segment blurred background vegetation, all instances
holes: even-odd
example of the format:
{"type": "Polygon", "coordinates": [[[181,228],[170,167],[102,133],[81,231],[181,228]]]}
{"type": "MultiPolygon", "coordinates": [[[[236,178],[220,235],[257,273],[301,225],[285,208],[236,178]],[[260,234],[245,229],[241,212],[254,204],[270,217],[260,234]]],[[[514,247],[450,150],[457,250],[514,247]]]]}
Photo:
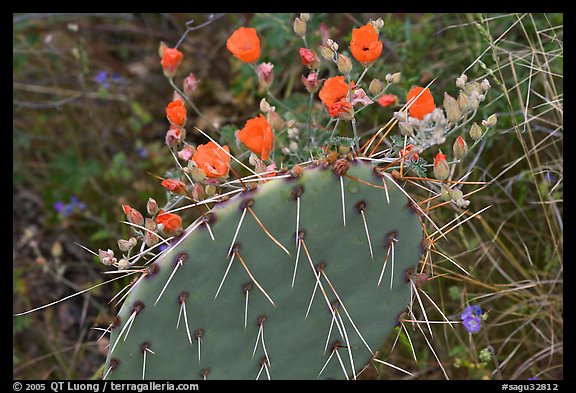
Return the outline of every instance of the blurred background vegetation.
{"type": "MultiPolygon", "coordinates": [[[[456,95],[455,79],[465,70],[470,80],[488,78],[493,87],[478,115],[481,120],[496,112],[499,125],[468,156],[472,173],[468,180],[489,182],[488,187],[471,196],[471,213],[491,205],[482,215],[459,226],[437,245],[440,254],[433,254],[435,273],[446,276],[432,281],[424,288],[451,320],[458,320],[465,304],[479,304],[488,317],[480,333],[470,336],[462,326],[435,325],[432,345],[450,379],[563,379],[563,14],[342,14],[313,14],[308,28],[311,42],[318,43],[321,23],[341,48],[347,47],[352,29],[382,16],[384,52],[367,77],[384,79],[386,73],[402,72],[402,80],[393,92],[403,100],[410,86],[437,79],[431,89],[439,105],[445,92],[456,95]],[[466,275],[444,256],[448,256],[471,274],[466,275]]],[[[166,197],[153,174],[163,176],[174,164],[163,142],[167,126],[164,109],[174,92],[163,75],[157,54],[160,40],[173,47],[186,29],[186,21],[205,22],[208,14],[13,14],[13,314],[55,301],[110,279],[104,267],[77,243],[93,250],[115,248],[117,239],[129,237],[120,204],[128,203],[142,211],[149,196],[165,202],[166,197]]],[[[263,41],[262,61],[274,61],[276,77],[271,91],[285,106],[306,108],[308,95],[298,79],[305,73],[297,53],[303,42],[292,33],[292,20],[298,14],[229,14],[189,34],[180,46],[185,56],[176,84],[191,71],[201,82],[193,99],[205,117],[190,116],[189,122],[205,130],[213,124],[230,134],[258,111],[258,103],[263,96],[249,67],[234,60],[225,47],[226,38],[240,25],[255,27],[263,41]]],[[[100,378],[108,342],[95,327],[106,327],[119,308],[107,302],[128,282],[115,281],[28,315],[13,318],[13,378],[18,379],[85,379],[100,378]]],[[[382,358],[414,373],[417,379],[443,379],[443,372],[418,329],[409,331],[417,359],[416,363],[404,335],[393,351],[382,358]]],[[[359,128],[367,136],[390,118],[394,110],[373,105],[363,112],[359,128]]],[[[403,378],[407,375],[380,364],[367,368],[362,377],[374,379],[403,378]]],[[[447,208],[433,210],[434,221],[447,223],[459,214],[447,208]]],[[[436,310],[430,305],[428,317],[442,320],[436,310]]],[[[190,131],[187,142],[205,142],[190,131]]],[[[389,352],[396,335],[381,347],[389,352]]]]}

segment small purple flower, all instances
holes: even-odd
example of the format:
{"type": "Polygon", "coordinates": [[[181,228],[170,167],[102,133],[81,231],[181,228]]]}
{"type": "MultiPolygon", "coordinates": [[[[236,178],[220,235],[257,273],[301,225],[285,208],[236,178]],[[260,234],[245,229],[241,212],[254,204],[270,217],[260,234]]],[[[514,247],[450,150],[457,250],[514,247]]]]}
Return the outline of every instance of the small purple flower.
{"type": "Polygon", "coordinates": [[[470,316],[466,318],[464,318],[462,323],[469,333],[476,333],[480,331],[481,327],[481,322],[480,318],[474,316],[470,316]]]}
{"type": "Polygon", "coordinates": [[[137,153],[140,158],[144,159],[148,158],[149,154],[147,149],[143,146],[141,146],[137,148],[137,153]]]}
{"type": "Polygon", "coordinates": [[[57,213],[62,213],[64,209],[66,204],[62,201],[57,201],[53,206],[57,213]]]}
{"type": "Polygon", "coordinates": [[[85,203],[79,200],[78,197],[74,196],[71,196],[71,200],[70,204],[73,209],[75,208],[81,210],[85,210],[86,208],[86,207],[85,203]]]}
{"type": "Polygon", "coordinates": [[[550,183],[555,183],[556,181],[556,176],[550,171],[546,171],[544,175],[545,180],[550,183]]]}
{"type": "Polygon", "coordinates": [[[161,252],[162,252],[168,248],[168,245],[167,244],[163,244],[159,246],[160,253],[161,252]]]}
{"type": "Polygon", "coordinates": [[[119,73],[117,72],[113,72],[111,76],[112,81],[114,81],[116,83],[120,83],[122,79],[119,73]]]}
{"type": "Polygon", "coordinates": [[[527,379],[530,380],[538,380],[539,378],[537,375],[535,376],[527,379]]]}
{"type": "Polygon", "coordinates": [[[479,317],[482,315],[482,311],[480,307],[481,306],[475,305],[473,306],[467,306],[464,311],[461,315],[461,319],[463,320],[471,316],[474,316],[479,317]]]}
{"type": "Polygon", "coordinates": [[[94,80],[104,88],[107,89],[109,88],[109,84],[107,81],[108,77],[108,73],[105,71],[99,71],[94,78],[94,80]]]}

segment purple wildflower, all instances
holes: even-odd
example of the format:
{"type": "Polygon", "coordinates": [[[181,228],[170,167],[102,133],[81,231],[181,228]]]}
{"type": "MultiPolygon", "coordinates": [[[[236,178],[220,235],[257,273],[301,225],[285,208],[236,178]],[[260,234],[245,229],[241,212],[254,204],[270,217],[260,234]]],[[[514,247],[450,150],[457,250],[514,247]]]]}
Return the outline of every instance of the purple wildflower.
{"type": "Polygon", "coordinates": [[[109,88],[109,84],[107,81],[108,77],[108,73],[105,71],[99,71],[94,78],[94,80],[104,88],[107,89],[109,88]]]}
{"type": "Polygon", "coordinates": [[[473,306],[467,306],[464,311],[461,315],[461,319],[463,320],[471,316],[474,316],[479,317],[482,315],[482,311],[480,307],[481,306],[475,305],[473,306]]]}
{"type": "Polygon", "coordinates": [[[480,318],[474,316],[470,316],[466,318],[464,318],[462,323],[469,333],[476,333],[480,331],[481,327],[481,322],[480,318]]]}
{"type": "Polygon", "coordinates": [[[538,375],[535,376],[527,379],[530,380],[538,380],[539,379],[538,375]]]}
{"type": "Polygon", "coordinates": [[[62,201],[57,201],[53,206],[57,213],[62,213],[64,209],[66,204],[62,201]]]}

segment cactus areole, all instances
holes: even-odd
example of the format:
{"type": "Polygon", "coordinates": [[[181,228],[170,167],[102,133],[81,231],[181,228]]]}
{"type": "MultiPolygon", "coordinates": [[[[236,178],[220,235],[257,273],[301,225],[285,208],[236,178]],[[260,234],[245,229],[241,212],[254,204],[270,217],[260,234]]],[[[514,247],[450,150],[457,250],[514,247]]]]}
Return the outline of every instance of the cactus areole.
{"type": "Polygon", "coordinates": [[[321,164],[308,166],[296,176],[274,179],[217,204],[193,223],[171,244],[130,289],[113,327],[104,374],[104,379],[355,379],[398,323],[399,316],[409,304],[411,293],[410,280],[421,256],[422,227],[414,204],[390,175],[363,161],[352,160],[349,166],[321,164]]]}

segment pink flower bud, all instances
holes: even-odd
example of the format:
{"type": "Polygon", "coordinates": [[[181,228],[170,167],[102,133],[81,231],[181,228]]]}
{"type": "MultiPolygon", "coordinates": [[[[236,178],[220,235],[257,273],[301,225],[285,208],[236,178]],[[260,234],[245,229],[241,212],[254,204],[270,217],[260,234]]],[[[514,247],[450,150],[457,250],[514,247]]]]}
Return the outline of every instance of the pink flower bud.
{"type": "Polygon", "coordinates": [[[301,76],[301,80],[305,87],[308,92],[313,93],[317,92],[319,88],[322,83],[322,80],[318,80],[318,74],[315,72],[310,72],[308,76],[307,77],[301,76]]]}
{"type": "Polygon", "coordinates": [[[301,48],[300,47],[299,52],[301,59],[303,65],[311,69],[318,69],[320,62],[320,61],[315,50],[311,50],[306,48],[301,48]]]}
{"type": "Polygon", "coordinates": [[[98,255],[101,262],[103,264],[106,266],[109,266],[115,263],[116,263],[117,259],[114,257],[114,253],[110,248],[106,251],[99,249],[99,253],[98,255]]]}
{"type": "Polygon", "coordinates": [[[199,82],[193,73],[190,73],[183,83],[183,89],[184,93],[188,96],[192,96],[192,95],[197,89],[199,82]]]}
{"type": "Polygon", "coordinates": [[[274,130],[279,131],[283,129],[285,125],[285,122],[279,114],[274,110],[270,110],[267,114],[267,120],[274,130]]]}
{"type": "Polygon", "coordinates": [[[186,144],[183,149],[178,152],[178,157],[183,160],[186,161],[190,160],[191,158],[194,154],[196,150],[193,146],[187,145],[186,144]]]}
{"type": "Polygon", "coordinates": [[[148,214],[152,215],[156,214],[158,210],[158,206],[157,202],[154,199],[150,198],[149,197],[147,204],[147,210],[148,214]]]}
{"type": "Polygon", "coordinates": [[[351,100],[351,104],[354,106],[358,104],[365,106],[372,104],[373,102],[367,95],[363,89],[359,88],[358,89],[354,89],[352,95],[351,100]]]}
{"type": "Polygon", "coordinates": [[[274,65],[268,62],[263,62],[256,67],[256,73],[258,77],[259,82],[262,88],[266,89],[272,84],[274,77],[273,69],[274,65]]]}
{"type": "Polygon", "coordinates": [[[165,139],[166,144],[170,147],[176,147],[180,144],[182,143],[182,133],[180,129],[176,128],[171,128],[167,131],[165,139]]]}

